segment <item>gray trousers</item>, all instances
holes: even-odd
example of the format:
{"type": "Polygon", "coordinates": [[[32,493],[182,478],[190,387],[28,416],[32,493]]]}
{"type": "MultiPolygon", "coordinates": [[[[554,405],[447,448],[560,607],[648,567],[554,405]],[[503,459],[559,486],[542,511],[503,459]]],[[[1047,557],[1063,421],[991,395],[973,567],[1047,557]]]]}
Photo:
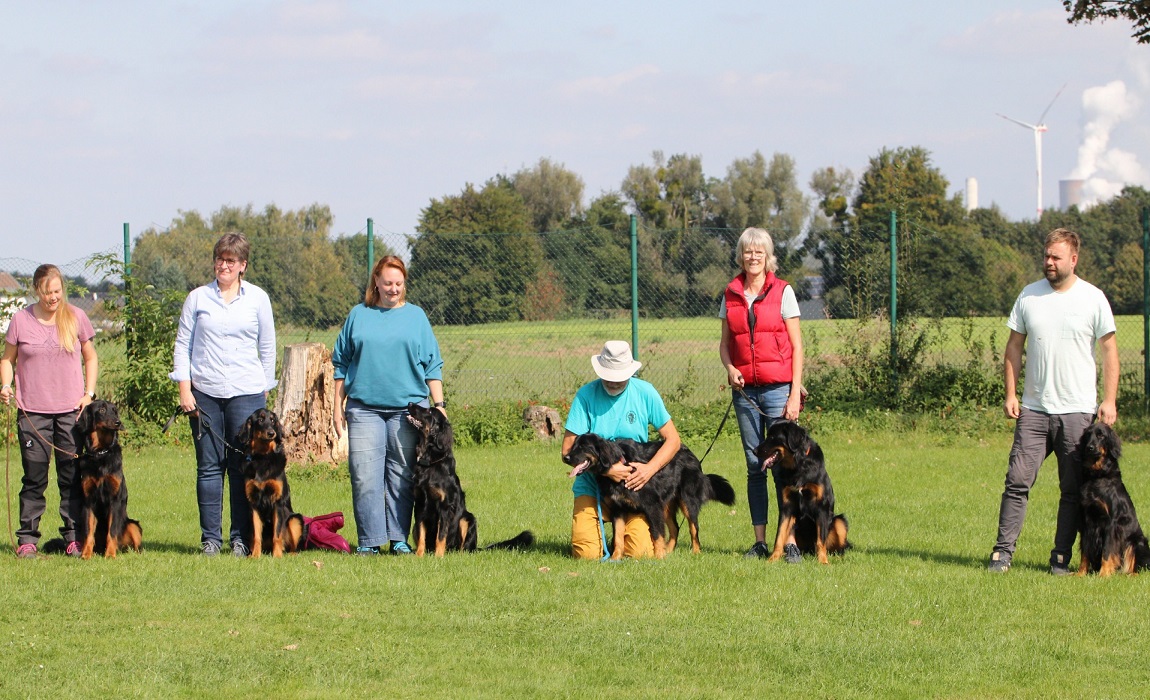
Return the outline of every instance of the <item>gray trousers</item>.
{"type": "Polygon", "coordinates": [[[1041,463],[1053,452],[1057,458],[1061,494],[1058,507],[1056,529],[1050,563],[1068,567],[1081,522],[1080,491],[1081,477],[1077,446],[1082,435],[1095,418],[1092,413],[1047,414],[1022,408],[1016,426],[1001,503],[997,541],[993,550],[1012,555],[1025,518],[1029,493],[1036,480],[1041,463]]]}
{"type": "Polygon", "coordinates": [[[19,511],[20,527],[15,533],[19,544],[37,544],[41,537],[39,523],[46,510],[47,503],[45,495],[49,480],[49,460],[55,454],[57,483],[60,495],[59,510],[62,523],[59,532],[67,543],[76,540],[76,524],[82,508],[82,496],[80,480],[76,476],[76,460],[68,452],[75,452],[78,441],[74,432],[78,413],[52,414],[27,413],[21,410],[18,415],[17,427],[20,441],[23,472],[22,485],[19,497],[19,511]]]}

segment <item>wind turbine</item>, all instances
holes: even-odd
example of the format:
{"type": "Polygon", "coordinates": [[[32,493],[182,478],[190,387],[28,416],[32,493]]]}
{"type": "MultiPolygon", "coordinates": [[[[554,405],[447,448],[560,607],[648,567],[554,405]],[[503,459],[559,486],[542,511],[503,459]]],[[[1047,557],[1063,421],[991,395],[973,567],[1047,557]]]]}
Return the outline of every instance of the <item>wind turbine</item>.
{"type": "Polygon", "coordinates": [[[1000,113],[995,114],[1011,122],[1032,130],[1034,134],[1036,155],[1037,189],[1037,215],[1040,219],[1043,211],[1042,188],[1042,134],[1048,130],[1043,120],[1067,84],[1064,84],[1058,91],[1038,119],[1036,124],[1027,123],[1007,116],[1000,113]]]}

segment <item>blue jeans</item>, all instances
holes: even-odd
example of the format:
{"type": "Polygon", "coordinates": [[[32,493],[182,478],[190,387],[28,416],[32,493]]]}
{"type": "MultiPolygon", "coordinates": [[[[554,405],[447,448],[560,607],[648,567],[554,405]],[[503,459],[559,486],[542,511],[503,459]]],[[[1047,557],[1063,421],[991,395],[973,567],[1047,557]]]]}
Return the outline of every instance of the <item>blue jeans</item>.
{"type": "Polygon", "coordinates": [[[202,542],[211,541],[222,545],[223,486],[225,474],[229,483],[230,525],[230,541],[242,540],[245,532],[250,526],[250,507],[245,494],[239,446],[235,444],[235,438],[246,421],[257,409],[266,408],[267,402],[265,393],[222,398],[212,397],[193,388],[192,392],[200,415],[189,417],[197,459],[197,493],[202,542]]]}
{"type": "Polygon", "coordinates": [[[347,424],[353,512],[357,527],[358,547],[375,547],[395,541],[406,541],[410,531],[413,511],[412,476],[418,433],[407,419],[407,409],[384,409],[372,407],[348,398],[345,413],[347,424]]]}
{"type": "MultiPolygon", "coordinates": [[[[739,426],[747,467],[747,498],[753,526],[765,525],[767,521],[768,502],[765,473],[761,470],[761,461],[753,452],[763,440],[770,425],[782,419],[790,391],[790,383],[744,386],[745,397],[732,388],[735,414],[739,426]],[[765,413],[767,417],[762,416],[759,412],[765,413]]],[[[776,503],[781,498],[776,482],[776,503]]]]}

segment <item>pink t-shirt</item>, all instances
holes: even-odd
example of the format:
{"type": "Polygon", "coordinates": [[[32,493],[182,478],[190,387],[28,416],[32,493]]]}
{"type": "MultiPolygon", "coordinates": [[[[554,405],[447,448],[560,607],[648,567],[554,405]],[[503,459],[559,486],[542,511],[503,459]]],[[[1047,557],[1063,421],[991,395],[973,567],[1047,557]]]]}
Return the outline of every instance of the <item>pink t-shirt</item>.
{"type": "Polygon", "coordinates": [[[21,310],[11,318],[5,339],[5,343],[16,346],[15,387],[18,406],[27,412],[54,414],[71,412],[78,406],[85,390],[80,345],[94,338],[94,330],[89,319],[81,309],[69,305],[77,320],[78,341],[70,354],[59,345],[56,326],[42,324],[35,316],[31,306],[21,310]]]}

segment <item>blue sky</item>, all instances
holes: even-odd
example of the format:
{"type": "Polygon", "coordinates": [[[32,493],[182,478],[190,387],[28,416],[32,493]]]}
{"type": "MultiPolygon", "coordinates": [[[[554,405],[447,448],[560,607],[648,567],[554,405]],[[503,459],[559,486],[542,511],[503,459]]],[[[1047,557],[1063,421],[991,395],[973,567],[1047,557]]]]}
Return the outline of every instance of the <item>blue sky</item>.
{"type": "Polygon", "coordinates": [[[712,2],[433,2],[22,2],[0,0],[0,190],[2,257],[64,262],[119,245],[124,221],[137,233],[150,226],[166,227],[182,210],[208,214],[225,204],[297,208],[317,201],[333,208],[336,233],[356,233],[371,216],[379,232],[411,233],[428,201],[550,158],[583,176],[587,198],[618,188],[630,165],[650,162],[652,151],[700,155],[707,175],[721,178],[732,161],[758,151],[788,153],[796,160],[803,185],[815,168],[831,165],[862,172],[881,147],[926,147],[956,192],[977,177],[980,205],[995,203],[1011,218],[1034,218],[1034,147],[1031,133],[994,115],[998,112],[1034,122],[1063,83],[1067,87],[1046,117],[1044,202],[1058,206],[1057,182],[1087,162],[1098,182],[1150,184],[1150,126],[1143,103],[1150,94],[1150,48],[1135,44],[1125,23],[1069,27],[1060,0],[846,3],[712,2]],[[1094,151],[1080,154],[1089,126],[1094,151]]]}

